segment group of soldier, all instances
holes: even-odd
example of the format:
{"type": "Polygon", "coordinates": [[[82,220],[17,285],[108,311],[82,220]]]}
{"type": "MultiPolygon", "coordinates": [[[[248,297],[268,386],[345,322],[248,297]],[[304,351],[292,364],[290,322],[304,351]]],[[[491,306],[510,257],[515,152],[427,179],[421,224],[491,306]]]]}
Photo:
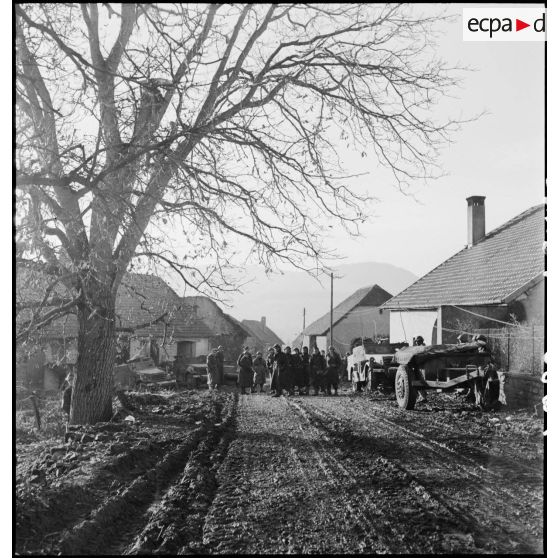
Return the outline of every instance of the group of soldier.
{"type": "MultiPolygon", "coordinates": [[[[307,347],[303,347],[301,352],[297,347],[292,350],[288,346],[283,350],[279,344],[275,344],[268,352],[265,359],[261,351],[256,352],[254,357],[250,352],[249,347],[245,347],[242,353],[237,360],[238,370],[238,387],[241,394],[252,393],[259,389],[263,393],[267,375],[271,375],[270,396],[294,395],[297,390],[299,395],[309,395],[312,388],[314,396],[320,393],[327,395],[338,395],[339,380],[343,370],[343,362],[338,352],[331,346],[325,355],[315,346],[311,355],[307,347]]],[[[222,347],[211,351],[207,358],[208,383],[209,389],[217,389],[224,381],[224,361],[222,347]]]]}

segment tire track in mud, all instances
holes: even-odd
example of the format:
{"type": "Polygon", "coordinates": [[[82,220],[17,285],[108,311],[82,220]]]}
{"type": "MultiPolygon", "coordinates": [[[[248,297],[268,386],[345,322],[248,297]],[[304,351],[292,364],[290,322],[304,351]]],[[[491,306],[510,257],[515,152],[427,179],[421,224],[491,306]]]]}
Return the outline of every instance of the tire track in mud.
{"type": "MultiPolygon", "coordinates": [[[[440,525],[452,528],[452,534],[460,523],[455,513],[439,499],[435,498],[406,471],[384,456],[371,455],[369,446],[361,448],[362,456],[358,459],[355,441],[349,438],[342,440],[328,430],[317,416],[301,401],[289,401],[290,405],[314,428],[321,432],[321,438],[329,442],[331,448],[338,454],[337,458],[330,453],[330,458],[343,473],[346,480],[352,479],[355,486],[354,490],[356,499],[364,508],[359,512],[369,516],[371,508],[382,524],[384,535],[393,547],[388,551],[397,553],[420,552],[439,552],[447,550],[445,535],[440,525]],[[372,492],[358,485],[366,478],[366,470],[382,469],[385,477],[377,481],[377,490],[372,492]],[[406,516],[402,519],[402,510],[406,516]],[[380,506],[375,502],[381,502],[380,506]]],[[[378,522],[370,521],[371,530],[378,527],[378,522]]],[[[345,490],[351,486],[344,481],[342,489],[345,490]]]]}
{"type": "MultiPolygon", "coordinates": [[[[418,437],[455,455],[459,455],[460,459],[468,462],[472,465],[483,467],[489,475],[501,475],[500,469],[507,473],[514,473],[522,480],[538,482],[542,482],[543,474],[542,467],[536,468],[523,462],[522,457],[510,451],[506,448],[498,448],[504,455],[496,456],[482,449],[472,447],[463,440],[455,439],[455,435],[464,433],[462,429],[455,429],[461,425],[451,424],[436,417],[428,422],[422,413],[420,424],[416,419],[403,426],[386,415],[394,417],[397,413],[401,414],[400,409],[394,409],[383,407],[379,408],[376,401],[371,398],[367,401],[352,401],[356,406],[363,411],[374,414],[377,419],[392,426],[405,431],[410,434],[418,437]],[[429,438],[417,430],[425,429],[428,434],[440,434],[440,429],[453,435],[452,439],[445,441],[441,441],[429,438]],[[490,469],[484,468],[487,461],[490,465],[490,469]]],[[[412,418],[418,418],[416,412],[412,418]]],[[[430,417],[434,413],[429,413],[430,417]]]]}
{"type": "Polygon", "coordinates": [[[178,482],[169,489],[158,504],[147,515],[147,521],[141,532],[137,533],[132,543],[123,549],[123,554],[200,554],[205,553],[202,543],[202,530],[206,515],[218,487],[215,475],[227,453],[230,442],[234,436],[235,414],[238,397],[236,393],[227,403],[217,419],[221,421],[210,427],[205,437],[191,455],[178,482]]]}
{"type": "MultiPolygon", "coordinates": [[[[155,466],[136,478],[119,493],[107,499],[90,513],[90,517],[69,529],[63,535],[58,547],[63,554],[121,554],[128,549],[132,552],[135,547],[146,551],[149,547],[153,552],[164,543],[172,547],[170,534],[180,530],[170,528],[166,536],[162,531],[153,543],[153,519],[164,520],[161,510],[165,511],[165,505],[176,511],[173,498],[180,494],[181,483],[187,483],[189,477],[184,473],[185,467],[196,482],[204,479],[208,469],[201,466],[205,464],[204,457],[210,457],[223,430],[222,425],[228,428],[234,414],[235,400],[231,396],[225,403],[225,410],[220,400],[213,401],[208,416],[203,425],[190,431],[169,451],[161,456],[155,466]]],[[[199,481],[196,487],[196,494],[202,494],[199,481]]]]}
{"type": "MultiPolygon", "coordinates": [[[[387,420],[365,408],[352,404],[350,410],[340,401],[334,408],[329,401],[312,400],[301,404],[304,408],[323,429],[342,443],[349,440],[356,446],[372,448],[395,467],[405,472],[415,487],[427,499],[433,499],[443,504],[457,521],[458,530],[474,536],[473,551],[526,552],[542,552],[542,532],[527,531],[525,518],[539,517],[538,526],[542,530],[542,505],[540,510],[535,509],[530,502],[516,498],[508,486],[505,478],[483,478],[476,470],[479,465],[475,462],[473,470],[460,462],[461,454],[423,439],[420,434],[387,420]],[[523,519],[519,519],[518,504],[523,508],[523,519]],[[502,501],[502,495],[508,496],[511,501],[502,501]],[[493,489],[488,483],[499,484],[493,489]]],[[[530,501],[535,500],[529,492],[530,501]]]]}
{"type": "Polygon", "coordinates": [[[371,459],[369,452],[356,463],[352,449],[329,433],[298,400],[284,399],[250,398],[240,400],[237,438],[232,444],[220,472],[221,485],[205,523],[204,544],[208,552],[215,553],[370,552],[382,553],[431,552],[448,550],[438,526],[442,522],[452,527],[451,512],[443,503],[432,497],[403,471],[384,458],[371,459]],[[262,481],[267,478],[267,483],[262,489],[262,481]]]}
{"type": "Polygon", "coordinates": [[[31,506],[27,501],[25,516],[17,515],[18,541],[17,551],[22,553],[33,552],[41,547],[47,552],[53,553],[58,546],[58,537],[69,529],[83,521],[102,504],[108,494],[115,491],[117,487],[129,483],[142,472],[154,466],[160,458],[161,453],[168,452],[181,441],[177,438],[160,441],[146,440],[138,441],[125,452],[111,456],[108,462],[96,470],[86,482],[80,485],[68,484],[58,488],[48,490],[36,504],[31,514],[27,511],[31,506]],[[21,532],[32,532],[33,536],[28,545],[21,541],[21,532]]]}
{"type": "MultiPolygon", "coordinates": [[[[542,469],[536,470],[521,463],[517,463],[509,457],[504,466],[500,460],[495,464],[489,462],[487,467],[486,459],[481,460],[470,457],[469,446],[464,443],[459,443],[460,451],[449,446],[431,437],[429,438],[416,430],[420,425],[408,427],[400,424],[385,416],[385,410],[372,406],[367,406],[359,402],[356,406],[362,416],[372,415],[375,421],[380,422],[390,429],[395,429],[401,432],[403,436],[408,436],[415,439],[416,443],[443,458],[448,457],[457,461],[457,467],[468,475],[474,477],[481,483],[493,482],[501,485],[496,490],[484,484],[483,490],[491,494],[497,502],[503,493],[508,499],[524,507],[526,500],[531,502],[532,513],[542,513],[542,507],[543,497],[541,488],[543,483],[542,469]],[[509,488],[511,483],[515,483],[513,489],[509,488]],[[506,479],[506,483],[501,483],[502,478],[506,479]],[[536,510],[536,506],[540,506],[540,510],[536,510]],[[470,467],[465,466],[463,462],[467,463],[470,467]],[[540,493],[536,494],[538,488],[540,493]]],[[[482,495],[479,487],[475,485],[474,489],[482,495]]],[[[433,434],[431,425],[428,432],[433,434]]],[[[436,426],[440,426],[438,420],[436,426]]]]}
{"type": "MultiPolygon", "coordinates": [[[[334,468],[312,438],[317,434],[307,423],[301,423],[300,418],[292,413],[284,398],[254,397],[240,399],[237,438],[232,444],[219,474],[221,485],[205,523],[204,532],[204,543],[209,553],[269,553],[346,552],[363,550],[371,527],[360,510],[347,507],[341,491],[344,480],[338,469],[334,468]]],[[[370,547],[385,552],[391,548],[371,536],[370,547]]]]}
{"type": "Polygon", "coordinates": [[[147,508],[160,491],[166,487],[180,470],[180,466],[202,437],[204,429],[198,428],[188,434],[185,440],[172,450],[153,468],[134,480],[123,492],[111,497],[91,513],[91,518],[83,521],[74,527],[63,536],[60,542],[60,549],[63,554],[88,554],[101,552],[105,554],[112,554],[114,550],[114,541],[126,534],[129,530],[134,528],[135,519],[142,509],[147,508]]]}

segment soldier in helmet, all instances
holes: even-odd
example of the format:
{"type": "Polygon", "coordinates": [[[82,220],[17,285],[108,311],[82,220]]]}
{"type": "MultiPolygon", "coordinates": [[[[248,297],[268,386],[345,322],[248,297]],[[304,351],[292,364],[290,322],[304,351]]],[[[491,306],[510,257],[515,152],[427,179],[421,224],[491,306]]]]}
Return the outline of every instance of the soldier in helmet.
{"type": "MultiPolygon", "coordinates": [[[[418,400],[419,402],[421,401],[426,402],[427,400],[426,390],[418,387],[417,391],[419,396],[418,400]]],[[[424,339],[422,336],[418,335],[417,337],[413,339],[413,345],[416,346],[425,346],[424,339]]]]}
{"type": "Polygon", "coordinates": [[[342,359],[333,346],[329,346],[328,353],[326,358],[327,374],[327,395],[331,395],[331,389],[333,388],[335,397],[338,395],[338,390],[339,376],[342,363],[342,359]]]}
{"type": "Polygon", "coordinates": [[[217,356],[216,354],[218,366],[218,382],[217,387],[224,384],[224,350],[223,346],[218,346],[217,351],[217,356]]]}
{"type": "Polygon", "coordinates": [[[279,344],[275,344],[273,348],[274,352],[272,369],[271,386],[271,390],[273,390],[273,397],[278,397],[282,395],[282,391],[288,383],[289,364],[287,354],[283,352],[279,344]]]}
{"type": "Polygon", "coordinates": [[[287,358],[286,361],[288,366],[287,371],[285,375],[285,381],[283,387],[288,391],[288,395],[294,395],[294,385],[296,370],[295,371],[296,366],[295,359],[294,355],[292,354],[290,346],[285,346],[284,352],[287,358]]]}
{"type": "Polygon", "coordinates": [[[467,343],[467,334],[463,333],[461,333],[457,338],[457,344],[459,345],[467,343]]]}
{"type": "Polygon", "coordinates": [[[264,389],[263,389],[266,379],[267,366],[261,351],[258,351],[254,360],[253,365],[254,374],[253,381],[253,387],[252,391],[255,392],[256,390],[256,386],[259,385],[260,387],[260,393],[263,393],[264,389]]]}
{"type": "Polygon", "coordinates": [[[299,387],[299,393],[302,395],[309,395],[310,383],[310,355],[308,351],[308,347],[304,346],[302,349],[301,359],[302,361],[302,370],[301,379],[302,387],[303,388],[299,387]]]}
{"type": "Polygon", "coordinates": [[[244,395],[246,394],[246,387],[251,389],[253,378],[253,368],[252,370],[253,361],[252,356],[249,351],[249,347],[245,346],[243,353],[238,357],[237,364],[239,368],[238,378],[238,382],[241,394],[244,395]]]}
{"type": "Polygon", "coordinates": [[[299,348],[295,347],[291,356],[292,376],[293,394],[294,392],[294,388],[297,387],[299,395],[303,395],[304,393],[305,382],[304,377],[304,370],[303,372],[304,364],[300,352],[299,348]]]}
{"type": "Polygon", "coordinates": [[[219,384],[219,366],[217,354],[217,349],[213,348],[207,356],[206,362],[207,368],[207,382],[209,390],[215,390],[219,384]]]}
{"type": "Polygon", "coordinates": [[[326,364],[325,359],[321,353],[317,346],[314,346],[313,353],[310,358],[310,382],[313,388],[313,394],[317,396],[319,391],[323,384],[323,378],[325,378],[325,374],[326,364]]]}

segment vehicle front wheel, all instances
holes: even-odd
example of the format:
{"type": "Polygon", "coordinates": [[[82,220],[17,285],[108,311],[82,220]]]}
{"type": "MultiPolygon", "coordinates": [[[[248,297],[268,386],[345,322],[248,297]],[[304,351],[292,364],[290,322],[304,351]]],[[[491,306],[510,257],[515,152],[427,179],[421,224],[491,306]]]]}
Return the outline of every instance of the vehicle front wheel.
{"type": "Polygon", "coordinates": [[[413,410],[415,405],[417,396],[417,391],[416,387],[412,385],[412,372],[406,365],[400,365],[397,371],[395,379],[395,389],[396,397],[399,407],[406,410],[413,410]]]}

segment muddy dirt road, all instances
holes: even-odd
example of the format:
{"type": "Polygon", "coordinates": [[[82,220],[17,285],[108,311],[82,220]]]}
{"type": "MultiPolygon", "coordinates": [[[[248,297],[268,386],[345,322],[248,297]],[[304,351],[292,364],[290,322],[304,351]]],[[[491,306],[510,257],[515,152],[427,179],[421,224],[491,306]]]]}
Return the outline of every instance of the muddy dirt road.
{"type": "Polygon", "coordinates": [[[44,456],[26,468],[25,450],[20,450],[16,546],[19,552],[60,552],[64,554],[321,553],[537,553],[542,552],[543,498],[543,450],[542,423],[524,413],[480,414],[451,396],[434,396],[414,412],[400,412],[391,396],[366,396],[343,391],[339,397],[273,397],[257,394],[241,396],[231,392],[187,392],[136,404],[136,424],[91,440],[67,442],[71,450],[44,448],[44,456]],[[40,478],[28,483],[30,473],[40,478]],[[67,458],[69,450],[78,457],[67,458]]]}

